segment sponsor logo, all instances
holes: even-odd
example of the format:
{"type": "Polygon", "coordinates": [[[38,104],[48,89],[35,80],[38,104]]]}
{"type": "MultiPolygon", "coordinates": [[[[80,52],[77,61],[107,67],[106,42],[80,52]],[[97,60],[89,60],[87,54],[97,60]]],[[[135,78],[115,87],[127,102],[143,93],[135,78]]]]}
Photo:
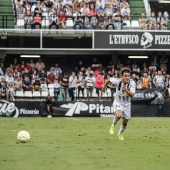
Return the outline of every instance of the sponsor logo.
{"type": "Polygon", "coordinates": [[[34,109],[36,110],[32,110],[20,109],[19,112],[20,110],[20,114],[27,115],[38,115],[39,114],[39,110],[34,109]]]}
{"type": "MultiPolygon", "coordinates": [[[[128,47],[133,47],[133,45],[138,45],[138,49],[140,47],[143,47],[143,49],[146,49],[151,47],[156,48],[160,48],[160,45],[166,46],[164,45],[170,45],[170,35],[158,34],[154,32],[153,33],[149,32],[144,32],[140,37],[140,34],[130,34],[126,33],[118,34],[109,34],[108,41],[109,39],[109,45],[132,45],[128,47]]],[[[114,47],[115,49],[115,46],[114,47]]]]}
{"type": "Polygon", "coordinates": [[[152,46],[153,38],[152,34],[148,33],[150,32],[147,32],[143,33],[140,41],[140,45],[143,46],[144,49],[148,48],[152,46]]]}
{"type": "Polygon", "coordinates": [[[65,116],[73,116],[73,114],[80,114],[81,112],[85,112],[85,111],[89,113],[89,114],[93,113],[102,114],[113,113],[113,107],[111,106],[103,106],[103,104],[87,104],[83,102],[77,102],[73,104],[73,103],[64,104],[59,107],[64,108],[70,109],[66,112],[65,116]]]}
{"type": "Polygon", "coordinates": [[[6,101],[7,100],[1,100],[0,105],[0,116],[6,116],[10,117],[8,116],[18,117],[19,115],[19,111],[17,107],[16,108],[15,103],[6,101]]]}

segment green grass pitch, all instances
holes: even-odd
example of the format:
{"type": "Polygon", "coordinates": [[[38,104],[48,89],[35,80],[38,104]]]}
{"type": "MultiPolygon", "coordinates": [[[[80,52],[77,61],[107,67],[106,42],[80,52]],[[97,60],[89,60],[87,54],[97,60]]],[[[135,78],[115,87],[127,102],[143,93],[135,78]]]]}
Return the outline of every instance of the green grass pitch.
{"type": "Polygon", "coordinates": [[[0,118],[0,170],[21,170],[19,169],[29,170],[105,170],[166,170],[170,169],[170,118],[132,118],[124,134],[125,141],[119,141],[117,135],[120,125],[120,121],[117,125],[115,135],[109,135],[109,130],[112,120],[111,118],[50,118],[52,119],[44,118],[0,118]],[[31,142],[24,144],[18,143],[16,138],[17,134],[20,130],[27,130],[31,136],[31,142]]]}

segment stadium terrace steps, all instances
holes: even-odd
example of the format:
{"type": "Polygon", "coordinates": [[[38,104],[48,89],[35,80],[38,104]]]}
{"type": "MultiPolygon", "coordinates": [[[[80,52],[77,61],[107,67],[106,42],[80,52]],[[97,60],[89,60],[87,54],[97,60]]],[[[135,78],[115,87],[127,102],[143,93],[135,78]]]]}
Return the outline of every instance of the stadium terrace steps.
{"type": "Polygon", "coordinates": [[[143,0],[130,0],[129,2],[132,18],[131,16],[132,20],[138,20],[140,17],[142,12],[145,12],[145,9],[143,0]]]}
{"type": "Polygon", "coordinates": [[[0,24],[0,28],[3,28],[3,23],[2,19],[3,21],[3,17],[4,15],[6,19],[6,15],[7,17],[7,24],[6,24],[6,20],[5,20],[4,25],[6,25],[7,25],[7,28],[15,28],[14,25],[14,15],[13,4],[11,0],[0,0],[0,8],[1,6],[0,11],[0,21],[1,19],[0,24]]]}

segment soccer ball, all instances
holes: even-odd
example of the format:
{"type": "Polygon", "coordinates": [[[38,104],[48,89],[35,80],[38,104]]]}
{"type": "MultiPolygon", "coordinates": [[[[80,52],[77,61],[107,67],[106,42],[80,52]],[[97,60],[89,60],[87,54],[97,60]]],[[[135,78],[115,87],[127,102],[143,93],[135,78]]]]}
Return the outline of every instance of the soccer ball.
{"type": "Polygon", "coordinates": [[[26,131],[20,131],[17,136],[18,141],[22,143],[26,143],[26,142],[30,141],[30,134],[26,131]]]}

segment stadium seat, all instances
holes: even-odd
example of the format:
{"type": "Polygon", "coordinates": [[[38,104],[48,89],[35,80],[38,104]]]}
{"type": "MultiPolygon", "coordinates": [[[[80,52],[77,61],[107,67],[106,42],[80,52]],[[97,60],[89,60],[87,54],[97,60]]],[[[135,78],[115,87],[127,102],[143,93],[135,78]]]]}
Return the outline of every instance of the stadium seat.
{"type": "Polygon", "coordinates": [[[47,97],[48,93],[48,91],[42,91],[41,94],[42,97],[47,97]]]}
{"type": "Polygon", "coordinates": [[[137,20],[132,20],[131,23],[131,28],[138,28],[139,29],[140,28],[139,23],[137,20]]]}
{"type": "Polygon", "coordinates": [[[25,97],[32,97],[32,91],[25,91],[25,97]]]}
{"type": "Polygon", "coordinates": [[[33,92],[32,96],[35,97],[40,97],[41,95],[40,96],[40,91],[33,91],[33,92]]]}
{"type": "Polygon", "coordinates": [[[128,29],[132,26],[131,25],[129,20],[123,20],[123,29],[128,29]]]}
{"type": "Polygon", "coordinates": [[[49,28],[49,20],[47,19],[42,19],[41,26],[42,24],[42,28],[47,29],[45,28],[49,28]]]}
{"type": "Polygon", "coordinates": [[[54,89],[49,89],[50,96],[53,97],[54,97],[54,89]]]}
{"type": "Polygon", "coordinates": [[[48,84],[48,88],[50,89],[54,89],[54,84],[48,84]]]}
{"type": "Polygon", "coordinates": [[[16,91],[16,95],[14,96],[19,97],[24,97],[24,92],[22,91],[16,91]]]}
{"type": "Polygon", "coordinates": [[[19,29],[23,29],[24,27],[24,19],[18,19],[17,22],[17,28],[19,29]]]}
{"type": "Polygon", "coordinates": [[[67,18],[66,23],[66,28],[69,29],[73,28],[74,24],[72,18],[67,18]]]}
{"type": "Polygon", "coordinates": [[[41,84],[41,90],[43,91],[47,91],[48,89],[47,84],[41,84]]]}

